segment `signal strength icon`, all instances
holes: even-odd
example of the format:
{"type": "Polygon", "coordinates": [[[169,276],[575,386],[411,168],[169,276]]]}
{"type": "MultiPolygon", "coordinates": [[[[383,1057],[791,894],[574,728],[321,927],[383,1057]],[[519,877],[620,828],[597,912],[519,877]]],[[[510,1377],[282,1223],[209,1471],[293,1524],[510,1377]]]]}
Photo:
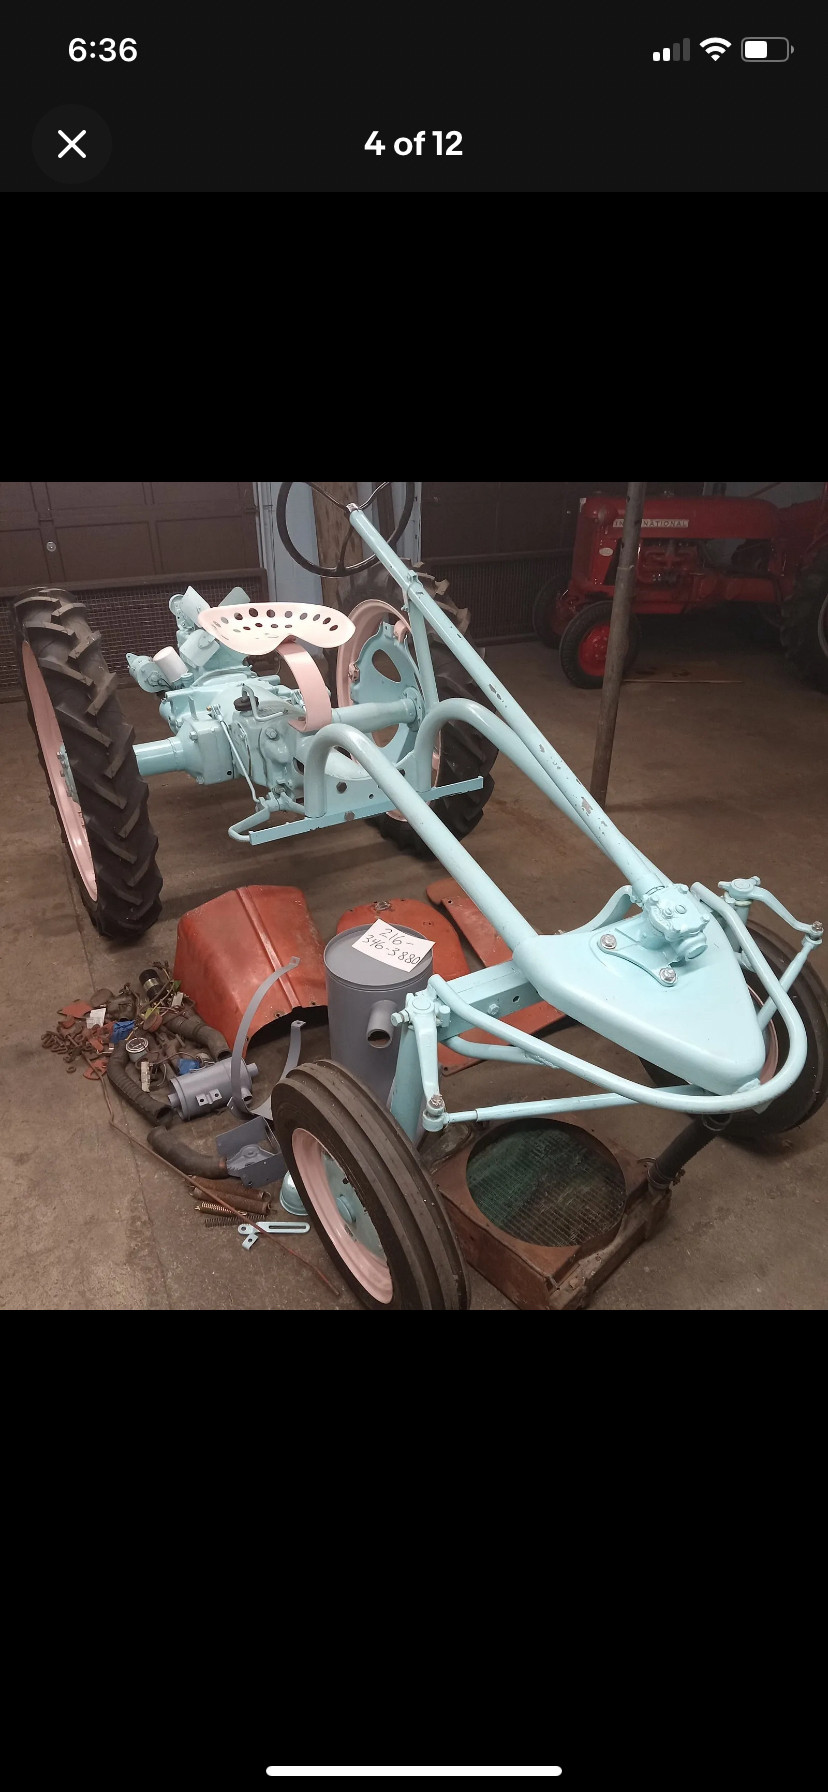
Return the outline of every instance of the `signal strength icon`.
{"type": "Polygon", "coordinates": [[[714,61],[720,59],[728,48],[731,47],[730,41],[719,37],[711,37],[701,41],[700,46],[714,61]]]}
{"type": "Polygon", "coordinates": [[[672,47],[672,54],[670,47],[666,46],[661,50],[657,50],[652,53],[652,58],[654,62],[686,61],[690,60],[690,38],[684,38],[681,45],[676,42],[672,47]]]}

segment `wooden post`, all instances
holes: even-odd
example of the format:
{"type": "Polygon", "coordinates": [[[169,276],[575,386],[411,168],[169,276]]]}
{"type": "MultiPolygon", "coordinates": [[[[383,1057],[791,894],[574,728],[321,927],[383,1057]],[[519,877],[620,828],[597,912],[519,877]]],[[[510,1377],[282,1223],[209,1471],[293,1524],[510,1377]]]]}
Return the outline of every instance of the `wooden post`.
{"type": "MultiPolygon", "coordinates": [[[[349,527],[347,515],[314,490],[313,498],[318,548],[318,564],[338,565],[345,544],[343,560],[347,566],[365,557],[367,550],[359,537],[349,527]]],[[[358,494],[356,482],[317,482],[341,504],[358,501],[358,494]]],[[[330,607],[339,608],[338,580],[323,577],[322,584],[323,602],[330,607]]]]}
{"type": "Polygon", "coordinates": [[[634,593],[641,525],[647,482],[628,483],[626,506],[619,566],[615,586],[590,788],[592,794],[601,806],[605,807],[620,692],[629,634],[629,621],[634,593]]]}

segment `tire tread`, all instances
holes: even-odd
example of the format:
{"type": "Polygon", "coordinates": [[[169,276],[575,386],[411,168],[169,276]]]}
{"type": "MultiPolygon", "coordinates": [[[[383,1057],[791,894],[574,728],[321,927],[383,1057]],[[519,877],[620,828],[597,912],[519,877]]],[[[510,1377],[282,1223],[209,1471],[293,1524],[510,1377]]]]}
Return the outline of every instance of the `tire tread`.
{"type": "Polygon", "coordinates": [[[138,939],[159,916],[162,881],[156,863],[157,838],[149,822],[147,785],[140,775],[134,753],[134,733],[122,713],[117,696],[117,682],[100,649],[100,634],[91,628],[84,606],[62,590],[44,589],[24,596],[15,603],[16,641],[21,680],[50,798],[63,834],[63,826],[49,778],[21,663],[23,644],[29,645],[42,673],[61,728],[89,838],[96,875],[97,896],[91,899],[68,852],[82,898],[97,931],[111,938],[138,939]]]}
{"type": "Polygon", "coordinates": [[[273,1127],[294,1176],[298,1175],[290,1144],[296,1126],[306,1126],[318,1136],[327,1128],[362,1167],[381,1208],[386,1228],[394,1234],[396,1255],[401,1268],[402,1296],[391,1264],[396,1296],[389,1305],[373,1300],[343,1262],[308,1199],[308,1216],[343,1278],[365,1304],[376,1310],[466,1310],[470,1298],[468,1274],[450,1221],[440,1197],[408,1137],[388,1110],[381,1106],[364,1084],[341,1066],[325,1059],[299,1066],[274,1088],[272,1100],[273,1127]]]}

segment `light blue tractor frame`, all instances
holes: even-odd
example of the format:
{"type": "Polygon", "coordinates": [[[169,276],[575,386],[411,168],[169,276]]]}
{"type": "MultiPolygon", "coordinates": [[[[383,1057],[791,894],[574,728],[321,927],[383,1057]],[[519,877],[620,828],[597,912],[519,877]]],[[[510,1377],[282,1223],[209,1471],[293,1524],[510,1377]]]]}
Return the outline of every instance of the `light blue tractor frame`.
{"type": "MultiPolygon", "coordinates": [[[[617,828],[464,636],[356,505],[348,505],[351,524],[399,587],[414,654],[390,622],[383,622],[361,651],[353,702],[314,734],[299,734],[289,721],[302,714],[302,697],[273,678],[260,678],[196,625],[201,601],[193,591],[172,600],[187,677],[165,693],[160,707],[173,737],[135,748],[143,776],[182,768],[205,784],[243,775],[250,785],[255,810],[229,829],[231,836],[252,846],[391,810],[402,814],[512,949],[511,960],[448,982],[435,974],[394,1019],[402,1034],[390,1109],[412,1140],[457,1123],[555,1115],[638,1103],[689,1115],[711,1116],[761,1110],[791,1087],[806,1065],[807,1034],[788,993],[823,932],[820,923],[799,921],[754,877],[723,880],[720,896],[701,884],[673,883],[617,828]],[[467,722],[513,762],[616,866],[624,881],[591,920],[570,931],[541,936],[430,808],[436,798],[480,787],[480,779],[435,788],[432,784],[433,755],[442,727],[467,722]],[[556,1068],[586,1081],[596,1093],[448,1112],[439,1090],[438,1045],[475,1059],[556,1068]],[[511,1027],[509,1017],[541,1000],[674,1076],[675,1086],[655,1087],[628,1079],[511,1027]],[[752,906],[767,905],[802,936],[802,945],[779,978],[746,928],[752,906]],[[429,643],[429,629],[449,648],[491,707],[466,699],[439,700],[429,643]],[[788,1048],[781,1067],[768,1074],[768,1027],[784,1027],[788,1048]],[[398,676],[393,684],[373,667],[380,650],[392,660],[398,676]],[[758,1007],[744,976],[754,972],[767,998],[758,1007]],[[482,1026],[492,1043],[472,1043],[461,1035],[482,1026]],[[391,726],[396,732],[384,748],[371,735],[391,726]],[[293,818],[275,827],[266,824],[279,812],[293,818]],[[249,701],[249,710],[235,709],[239,696],[249,701]]],[[[130,658],[130,668],[144,688],[153,688],[155,662],[130,658]]],[[[224,603],[248,602],[237,590],[224,603]]]]}

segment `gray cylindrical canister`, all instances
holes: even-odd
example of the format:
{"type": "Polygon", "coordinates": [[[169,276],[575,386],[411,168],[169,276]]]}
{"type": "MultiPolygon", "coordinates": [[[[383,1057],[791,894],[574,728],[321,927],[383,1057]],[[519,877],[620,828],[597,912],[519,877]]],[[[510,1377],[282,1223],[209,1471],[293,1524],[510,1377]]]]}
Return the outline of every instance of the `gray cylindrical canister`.
{"type": "MultiPolygon", "coordinates": [[[[399,966],[387,965],[355,949],[354,941],[363,937],[368,930],[364,925],[338,933],[324,949],[331,1057],[361,1079],[385,1106],[392,1086],[399,1048],[400,1030],[391,1026],[391,1013],[404,1007],[407,994],[425,988],[432,971],[432,947],[408,974],[402,974],[399,966]]],[[[401,926],[396,930],[420,941],[426,938],[415,930],[401,926]]]]}
{"type": "MultiPolygon", "coordinates": [[[[173,1108],[179,1110],[184,1120],[191,1120],[208,1111],[229,1105],[232,1093],[232,1077],[231,1060],[229,1057],[183,1075],[170,1077],[169,1105],[173,1108]]],[[[242,1091],[248,1102],[252,1096],[252,1078],[258,1076],[258,1067],[252,1063],[242,1063],[241,1070],[242,1091]]]]}

